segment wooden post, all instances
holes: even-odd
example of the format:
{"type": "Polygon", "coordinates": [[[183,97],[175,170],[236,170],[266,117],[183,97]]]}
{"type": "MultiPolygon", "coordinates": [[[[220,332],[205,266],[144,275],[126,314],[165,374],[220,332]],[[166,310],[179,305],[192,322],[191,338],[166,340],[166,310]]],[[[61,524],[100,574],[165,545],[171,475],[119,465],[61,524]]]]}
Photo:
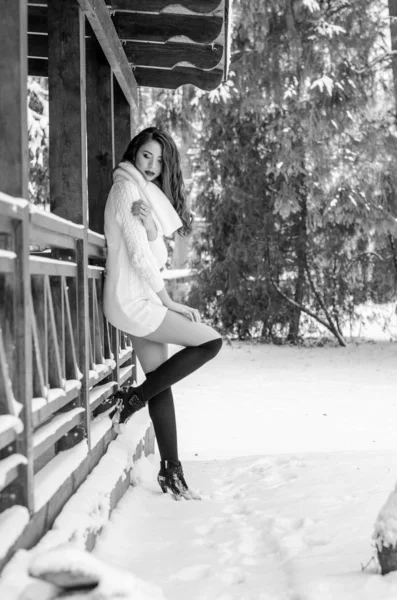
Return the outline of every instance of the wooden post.
{"type": "Polygon", "coordinates": [[[31,514],[34,509],[33,441],[31,404],[32,394],[32,338],[30,318],[30,280],[29,257],[29,207],[25,206],[23,219],[14,222],[14,237],[16,257],[15,272],[15,332],[16,358],[15,375],[13,384],[16,400],[23,406],[19,415],[24,425],[24,429],[17,439],[17,452],[21,454],[27,458],[27,464],[20,467],[20,477],[17,483],[18,489],[16,503],[21,503],[28,507],[31,514]]]}
{"type": "Polygon", "coordinates": [[[135,129],[134,118],[133,117],[135,113],[127,101],[115,77],[113,77],[113,136],[114,144],[113,149],[115,166],[119,163],[131,139],[136,132],[135,129]]]}
{"type": "Polygon", "coordinates": [[[0,187],[1,191],[16,197],[28,198],[28,168],[29,164],[28,145],[27,100],[27,0],[0,0],[0,136],[0,187]]]}
{"type": "Polygon", "coordinates": [[[87,39],[86,53],[87,75],[87,117],[88,163],[89,229],[103,234],[104,210],[107,198],[112,182],[112,170],[113,166],[112,153],[112,73],[109,65],[98,41],[93,34],[87,39]]]}
{"type": "MultiPolygon", "coordinates": [[[[49,80],[50,153],[49,157],[50,175],[50,195],[52,212],[84,226],[84,238],[78,241],[76,261],[78,265],[77,282],[77,306],[71,306],[72,311],[77,311],[78,335],[78,357],[79,367],[83,375],[79,403],[85,410],[85,433],[90,448],[90,412],[88,408],[89,354],[88,254],[87,232],[88,228],[87,148],[86,103],[85,19],[77,1],[52,0],[48,5],[49,56],[48,65],[49,80]]],[[[82,439],[80,435],[72,436],[76,443],[82,439]]]]}

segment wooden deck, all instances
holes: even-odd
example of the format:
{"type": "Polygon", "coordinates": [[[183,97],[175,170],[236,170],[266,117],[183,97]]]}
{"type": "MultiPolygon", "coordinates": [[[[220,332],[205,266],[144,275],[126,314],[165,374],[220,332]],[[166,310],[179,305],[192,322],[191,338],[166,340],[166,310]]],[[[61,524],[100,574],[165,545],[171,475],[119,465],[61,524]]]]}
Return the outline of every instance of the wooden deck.
{"type": "MultiPolygon", "coordinates": [[[[105,238],[71,222],[34,208],[27,202],[0,193],[0,237],[4,241],[0,253],[0,287],[2,300],[0,313],[0,512],[16,506],[26,507],[31,517],[30,522],[17,544],[25,546],[35,543],[52,523],[65,502],[96,464],[115,435],[111,429],[93,441],[91,433],[95,430],[98,408],[121,386],[135,377],[135,355],[126,335],[109,325],[102,312],[102,293],[105,259],[105,238]],[[74,471],[58,487],[44,505],[37,495],[37,480],[58,456],[85,439],[87,446],[87,455],[74,471]],[[39,243],[48,250],[41,253],[30,253],[30,245],[39,243]],[[86,255],[88,260],[86,265],[81,265],[86,255]]],[[[146,448],[147,453],[153,449],[153,440],[146,448]]]]}

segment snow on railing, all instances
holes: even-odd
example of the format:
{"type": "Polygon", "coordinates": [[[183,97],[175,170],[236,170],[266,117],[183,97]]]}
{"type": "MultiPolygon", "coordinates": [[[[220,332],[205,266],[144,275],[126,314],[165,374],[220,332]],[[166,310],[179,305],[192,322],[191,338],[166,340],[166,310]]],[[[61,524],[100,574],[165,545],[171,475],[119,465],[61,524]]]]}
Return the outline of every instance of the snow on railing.
{"type": "Polygon", "coordinates": [[[109,430],[110,422],[104,421],[100,427],[95,420],[95,411],[133,371],[134,353],[125,334],[110,326],[103,316],[102,291],[106,251],[104,236],[30,205],[27,201],[13,198],[0,192],[0,290],[4,291],[0,316],[0,471],[0,516],[14,517],[17,513],[10,507],[20,508],[25,516],[17,522],[27,524],[27,513],[40,510],[61,487],[84,458],[109,430]],[[63,452],[76,446],[80,448],[65,470],[55,470],[63,452]],[[14,222],[22,223],[23,234],[16,238],[14,222]],[[41,485],[50,472],[51,491],[41,485]],[[18,336],[13,330],[18,323],[18,336]],[[84,264],[87,256],[91,264],[84,264]],[[15,360],[22,355],[24,360],[15,360]]]}

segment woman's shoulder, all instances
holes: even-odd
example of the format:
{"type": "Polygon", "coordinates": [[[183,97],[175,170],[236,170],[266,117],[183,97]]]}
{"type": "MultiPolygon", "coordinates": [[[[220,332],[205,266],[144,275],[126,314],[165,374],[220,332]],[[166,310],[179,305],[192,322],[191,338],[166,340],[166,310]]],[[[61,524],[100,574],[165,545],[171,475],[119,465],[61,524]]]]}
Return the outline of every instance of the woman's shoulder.
{"type": "Polygon", "coordinates": [[[140,198],[139,190],[137,186],[134,182],[124,179],[117,179],[112,185],[109,195],[109,200],[114,200],[123,199],[130,200],[134,201],[140,198]]]}

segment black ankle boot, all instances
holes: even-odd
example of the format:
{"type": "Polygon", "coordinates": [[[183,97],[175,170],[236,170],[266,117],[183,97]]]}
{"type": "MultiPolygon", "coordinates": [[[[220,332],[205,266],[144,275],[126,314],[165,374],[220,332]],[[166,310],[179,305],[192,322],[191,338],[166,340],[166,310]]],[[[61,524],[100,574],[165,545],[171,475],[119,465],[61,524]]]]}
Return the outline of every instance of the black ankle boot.
{"type": "Polygon", "coordinates": [[[122,424],[126,424],[133,414],[142,408],[146,405],[140,393],[134,392],[134,386],[126,386],[117,391],[114,397],[118,400],[114,410],[109,415],[115,427],[117,428],[122,424]]]}
{"type": "Polygon", "coordinates": [[[193,493],[188,487],[184,477],[183,469],[180,461],[174,461],[166,460],[160,462],[160,470],[157,479],[163,493],[169,492],[175,500],[180,500],[184,498],[188,500],[193,499],[197,500],[201,499],[197,493],[193,493]]]}

